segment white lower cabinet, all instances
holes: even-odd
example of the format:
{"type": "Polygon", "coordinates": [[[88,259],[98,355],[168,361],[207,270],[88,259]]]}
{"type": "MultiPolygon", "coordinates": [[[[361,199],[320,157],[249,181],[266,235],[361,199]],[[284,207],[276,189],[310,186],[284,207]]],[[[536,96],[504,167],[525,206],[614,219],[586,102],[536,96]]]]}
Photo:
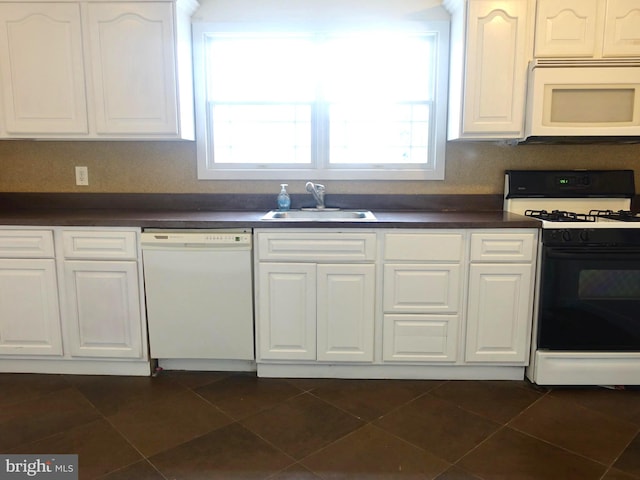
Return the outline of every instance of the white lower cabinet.
{"type": "Polygon", "coordinates": [[[382,357],[385,362],[455,362],[457,358],[459,335],[459,315],[463,290],[461,262],[464,258],[465,233],[451,231],[435,231],[426,233],[405,232],[384,234],[383,312],[383,352],[382,357]]]}
{"type": "Polygon", "coordinates": [[[474,264],[470,266],[467,324],[467,336],[465,360],[469,362],[525,362],[528,357],[532,306],[531,301],[532,277],[532,264],[474,264]]]}
{"type": "Polygon", "coordinates": [[[53,235],[53,230],[29,229],[2,229],[0,233],[0,356],[5,355],[16,357],[30,355],[61,356],[63,352],[55,257],[53,235]]]}
{"type": "Polygon", "coordinates": [[[259,340],[258,357],[262,359],[305,360],[315,360],[316,356],[316,264],[260,263],[259,268],[258,285],[259,297],[258,302],[259,306],[257,327],[259,340]]]}
{"type": "Polygon", "coordinates": [[[453,315],[397,314],[399,315],[385,314],[383,326],[383,361],[424,362],[454,362],[457,357],[457,346],[459,322],[459,315],[453,315]]]}
{"type": "Polygon", "coordinates": [[[71,356],[86,357],[142,358],[140,298],[138,284],[137,265],[135,261],[64,261],[66,292],[66,300],[69,317],[69,352],[71,356]]]}
{"type": "Polygon", "coordinates": [[[533,307],[538,231],[533,229],[384,229],[365,231],[355,229],[342,231],[289,229],[256,230],[257,371],[259,376],[476,379],[522,379],[528,359],[533,307]]]}
{"type": "Polygon", "coordinates": [[[138,260],[138,231],[119,229],[65,229],[59,233],[62,252],[60,256],[64,258],[62,269],[65,289],[63,302],[66,324],[69,356],[76,357],[126,359],[141,359],[147,356],[143,339],[143,319],[140,289],[140,268],[138,260]]]}
{"type": "Polygon", "coordinates": [[[374,315],[375,265],[323,265],[317,265],[317,359],[323,361],[344,361],[371,362],[374,358],[374,315]]]}
{"type": "Polygon", "coordinates": [[[54,259],[0,259],[0,355],[37,355],[62,356],[62,345],[55,263],[54,259]]]}
{"type": "Polygon", "coordinates": [[[293,360],[327,362],[372,362],[374,357],[375,255],[375,234],[308,232],[256,232],[258,248],[257,279],[257,362],[273,360],[293,360]]]}
{"type": "Polygon", "coordinates": [[[525,365],[528,361],[534,296],[534,270],[537,239],[536,231],[513,233],[479,232],[471,234],[471,264],[469,270],[469,287],[467,307],[465,362],[505,362],[525,365]]]}
{"type": "Polygon", "coordinates": [[[354,265],[265,263],[260,265],[259,355],[260,359],[339,361],[369,362],[373,360],[373,334],[375,270],[375,265],[354,265]]]}
{"type": "Polygon", "coordinates": [[[150,365],[147,350],[145,317],[141,292],[142,288],[138,241],[139,228],[72,228],[53,227],[49,230],[4,227],[0,232],[0,372],[112,374],[150,375],[150,365]]]}

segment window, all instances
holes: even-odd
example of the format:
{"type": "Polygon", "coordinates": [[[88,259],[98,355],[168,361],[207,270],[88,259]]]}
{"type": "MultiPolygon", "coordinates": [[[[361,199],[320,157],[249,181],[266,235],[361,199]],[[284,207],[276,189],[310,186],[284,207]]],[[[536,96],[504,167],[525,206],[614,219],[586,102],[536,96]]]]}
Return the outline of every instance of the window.
{"type": "Polygon", "coordinates": [[[212,24],[194,24],[198,149],[198,177],[206,179],[444,179],[444,154],[446,139],[446,95],[448,48],[448,23],[440,21],[400,30],[388,31],[295,32],[227,32],[212,24]]]}

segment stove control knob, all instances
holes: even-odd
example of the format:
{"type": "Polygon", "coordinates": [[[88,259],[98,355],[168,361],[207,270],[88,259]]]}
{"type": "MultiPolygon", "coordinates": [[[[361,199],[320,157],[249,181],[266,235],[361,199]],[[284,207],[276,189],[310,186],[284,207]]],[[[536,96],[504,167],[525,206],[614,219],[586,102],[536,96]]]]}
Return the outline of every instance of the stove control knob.
{"type": "Polygon", "coordinates": [[[570,230],[562,230],[561,233],[561,237],[564,242],[568,242],[572,241],[572,235],[570,230]]]}
{"type": "Polygon", "coordinates": [[[579,238],[581,242],[588,242],[589,240],[589,232],[586,230],[581,230],[579,234],[579,238]]]}

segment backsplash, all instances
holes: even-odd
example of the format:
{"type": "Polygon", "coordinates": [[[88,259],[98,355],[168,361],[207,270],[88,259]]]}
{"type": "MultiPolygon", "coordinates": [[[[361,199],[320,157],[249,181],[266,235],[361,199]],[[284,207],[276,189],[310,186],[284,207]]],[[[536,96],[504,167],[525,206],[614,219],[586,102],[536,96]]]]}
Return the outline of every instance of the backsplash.
{"type": "MultiPolygon", "coordinates": [[[[280,181],[197,181],[195,143],[183,141],[138,142],[0,141],[0,191],[11,192],[207,193],[269,193],[278,194],[280,181]],[[75,165],[88,166],[89,186],[81,187],[75,185],[75,165]]],[[[343,193],[356,194],[500,194],[503,189],[504,169],[632,169],[636,171],[636,185],[640,185],[640,145],[504,145],[493,142],[448,142],[445,181],[326,181],[327,195],[343,193]]],[[[288,181],[290,193],[304,193],[305,181],[288,181]]]]}

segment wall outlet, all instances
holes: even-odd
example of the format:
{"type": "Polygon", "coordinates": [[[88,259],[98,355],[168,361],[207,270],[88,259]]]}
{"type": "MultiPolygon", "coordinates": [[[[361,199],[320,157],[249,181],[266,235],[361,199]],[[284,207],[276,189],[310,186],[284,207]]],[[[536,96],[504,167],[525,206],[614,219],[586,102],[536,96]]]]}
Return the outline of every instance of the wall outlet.
{"type": "Polygon", "coordinates": [[[84,166],[75,166],[76,185],[83,186],[87,186],[89,185],[88,176],[88,167],[84,166]]]}

